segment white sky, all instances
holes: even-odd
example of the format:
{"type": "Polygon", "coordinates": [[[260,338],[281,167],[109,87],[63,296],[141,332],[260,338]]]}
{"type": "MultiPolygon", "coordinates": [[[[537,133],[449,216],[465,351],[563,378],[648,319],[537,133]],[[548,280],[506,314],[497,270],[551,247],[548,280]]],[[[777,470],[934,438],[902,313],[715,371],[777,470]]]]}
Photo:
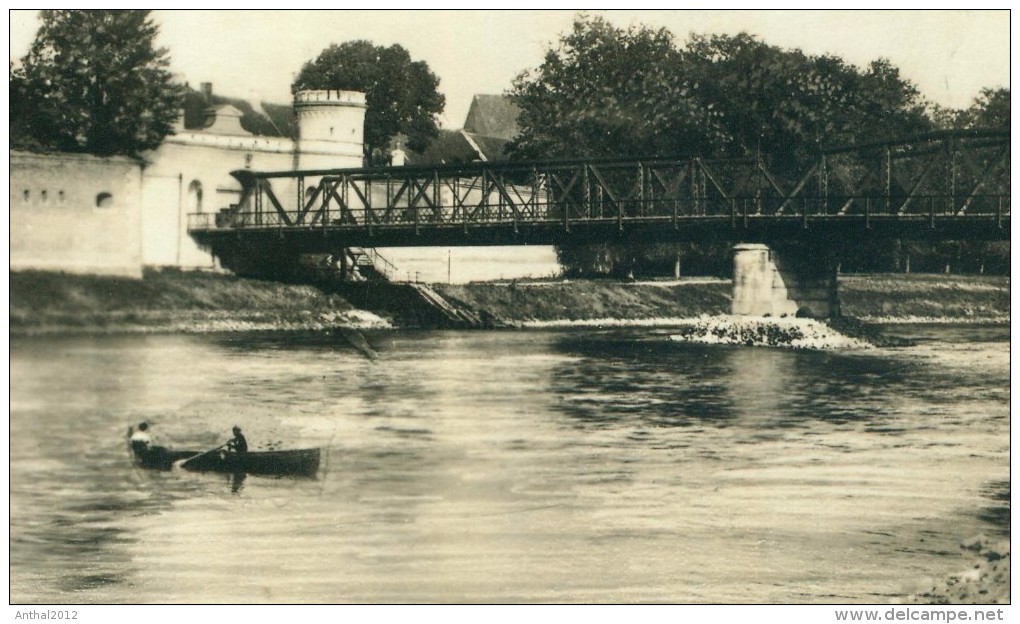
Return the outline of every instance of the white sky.
{"type": "MultiPolygon", "coordinates": [[[[441,80],[440,89],[447,99],[444,127],[461,128],[473,94],[503,92],[520,71],[539,66],[545,49],[571,27],[574,11],[201,11],[156,11],[161,44],[169,48],[175,71],[196,88],[199,82],[212,82],[217,94],[282,103],[290,102],[289,84],[304,62],[313,58],[327,45],[361,38],[380,45],[398,43],[407,48],[414,60],[425,60],[441,80]]],[[[739,11],[592,11],[623,27],[636,23],[669,28],[682,43],[690,33],[751,33],[772,44],[816,54],[832,52],[859,66],[885,56],[931,100],[950,107],[966,107],[983,87],[1010,86],[1010,24],[1009,11],[739,11]]],[[[11,60],[17,60],[26,52],[38,26],[36,11],[11,12],[10,44],[11,60]]]]}

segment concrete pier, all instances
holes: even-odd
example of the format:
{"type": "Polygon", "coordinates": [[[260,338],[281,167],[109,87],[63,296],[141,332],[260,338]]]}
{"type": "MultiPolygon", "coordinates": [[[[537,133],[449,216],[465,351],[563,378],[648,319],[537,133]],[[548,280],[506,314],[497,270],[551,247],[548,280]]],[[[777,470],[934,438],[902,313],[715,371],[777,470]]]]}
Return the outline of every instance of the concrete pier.
{"type": "Polygon", "coordinates": [[[798,316],[816,318],[827,318],[839,315],[836,273],[833,262],[825,256],[810,260],[802,257],[795,261],[792,254],[784,261],[777,252],[762,244],[742,244],[734,246],[734,264],[732,313],[736,315],[757,316],[798,316]]]}

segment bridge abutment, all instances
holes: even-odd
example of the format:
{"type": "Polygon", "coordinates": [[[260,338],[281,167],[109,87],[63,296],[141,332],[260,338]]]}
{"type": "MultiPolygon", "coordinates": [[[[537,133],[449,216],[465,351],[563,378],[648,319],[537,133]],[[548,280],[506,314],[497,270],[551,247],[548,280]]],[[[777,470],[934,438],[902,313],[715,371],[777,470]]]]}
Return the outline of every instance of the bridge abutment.
{"type": "Polygon", "coordinates": [[[286,282],[299,281],[305,276],[302,270],[300,249],[282,240],[266,239],[261,238],[247,239],[236,238],[222,243],[213,248],[213,252],[222,267],[228,269],[238,276],[282,281],[286,282]]]}
{"type": "Polygon", "coordinates": [[[802,316],[816,318],[827,318],[839,315],[839,307],[835,260],[827,252],[812,253],[801,250],[775,250],[765,245],[752,243],[736,245],[734,251],[733,297],[731,312],[736,315],[757,316],[802,316]]]}

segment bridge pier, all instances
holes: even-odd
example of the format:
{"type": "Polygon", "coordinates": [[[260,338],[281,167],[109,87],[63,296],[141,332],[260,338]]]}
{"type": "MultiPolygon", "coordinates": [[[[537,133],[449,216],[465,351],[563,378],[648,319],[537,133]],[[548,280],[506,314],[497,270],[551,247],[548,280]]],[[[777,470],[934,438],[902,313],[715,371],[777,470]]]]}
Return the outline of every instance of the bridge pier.
{"type": "Polygon", "coordinates": [[[797,316],[817,318],[831,318],[839,315],[836,262],[830,251],[821,249],[810,251],[790,249],[780,252],[761,244],[739,244],[734,247],[733,295],[731,312],[735,315],[758,316],[797,316]]]}

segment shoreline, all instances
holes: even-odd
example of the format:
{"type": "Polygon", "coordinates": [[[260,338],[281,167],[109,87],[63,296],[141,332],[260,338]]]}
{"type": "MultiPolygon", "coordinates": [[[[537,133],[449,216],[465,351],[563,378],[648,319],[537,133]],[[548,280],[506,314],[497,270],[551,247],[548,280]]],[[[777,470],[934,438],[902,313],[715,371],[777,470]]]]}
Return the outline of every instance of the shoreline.
{"type": "MultiPolygon", "coordinates": [[[[11,326],[8,333],[14,338],[28,338],[60,335],[77,336],[100,335],[193,335],[218,333],[273,332],[309,332],[348,329],[394,331],[423,328],[403,327],[370,312],[360,311],[359,315],[335,315],[343,319],[333,318],[328,314],[308,315],[308,318],[266,319],[259,315],[224,318],[220,315],[199,318],[151,319],[147,322],[125,322],[110,316],[91,324],[59,322],[11,326]]],[[[748,317],[737,317],[721,314],[686,317],[631,319],[606,317],[587,319],[531,320],[520,321],[486,329],[493,331],[579,329],[680,329],[690,327],[708,319],[729,320],[741,318],[760,323],[780,322],[787,319],[748,317]]],[[[938,325],[999,326],[1010,325],[1010,317],[974,318],[966,319],[946,317],[864,317],[853,320],[869,326],[900,325],[938,325]]],[[[446,331],[479,331],[476,329],[455,329],[446,331]]]]}
{"type": "MultiPolygon", "coordinates": [[[[43,335],[182,334],[258,331],[290,331],[427,329],[434,326],[412,308],[415,303],[406,297],[382,294],[375,303],[362,289],[348,291],[256,280],[220,273],[167,270],[147,270],[141,280],[37,271],[11,272],[9,334],[18,337],[43,335]]],[[[732,294],[731,280],[693,277],[676,280],[617,281],[613,280],[530,280],[430,285],[450,305],[485,320],[486,327],[516,329],[619,328],[685,329],[708,318],[741,318],[729,316],[732,294]]],[[[1010,323],[1010,277],[882,274],[841,278],[839,287],[843,317],[826,322],[836,331],[853,336],[868,335],[864,326],[916,324],[1002,325],[1010,323]]],[[[766,317],[756,322],[782,325],[790,320],[766,317]]]]}
{"type": "Polygon", "coordinates": [[[269,318],[266,314],[235,315],[225,318],[226,313],[188,318],[192,315],[182,314],[175,318],[149,318],[142,322],[130,322],[116,319],[117,314],[102,318],[102,322],[89,324],[60,322],[10,327],[10,336],[20,338],[42,337],[59,335],[76,336],[105,335],[190,335],[222,333],[269,332],[307,332],[345,329],[362,330],[387,330],[398,329],[390,321],[369,312],[358,310],[351,313],[310,313],[289,318],[269,318]]]}

